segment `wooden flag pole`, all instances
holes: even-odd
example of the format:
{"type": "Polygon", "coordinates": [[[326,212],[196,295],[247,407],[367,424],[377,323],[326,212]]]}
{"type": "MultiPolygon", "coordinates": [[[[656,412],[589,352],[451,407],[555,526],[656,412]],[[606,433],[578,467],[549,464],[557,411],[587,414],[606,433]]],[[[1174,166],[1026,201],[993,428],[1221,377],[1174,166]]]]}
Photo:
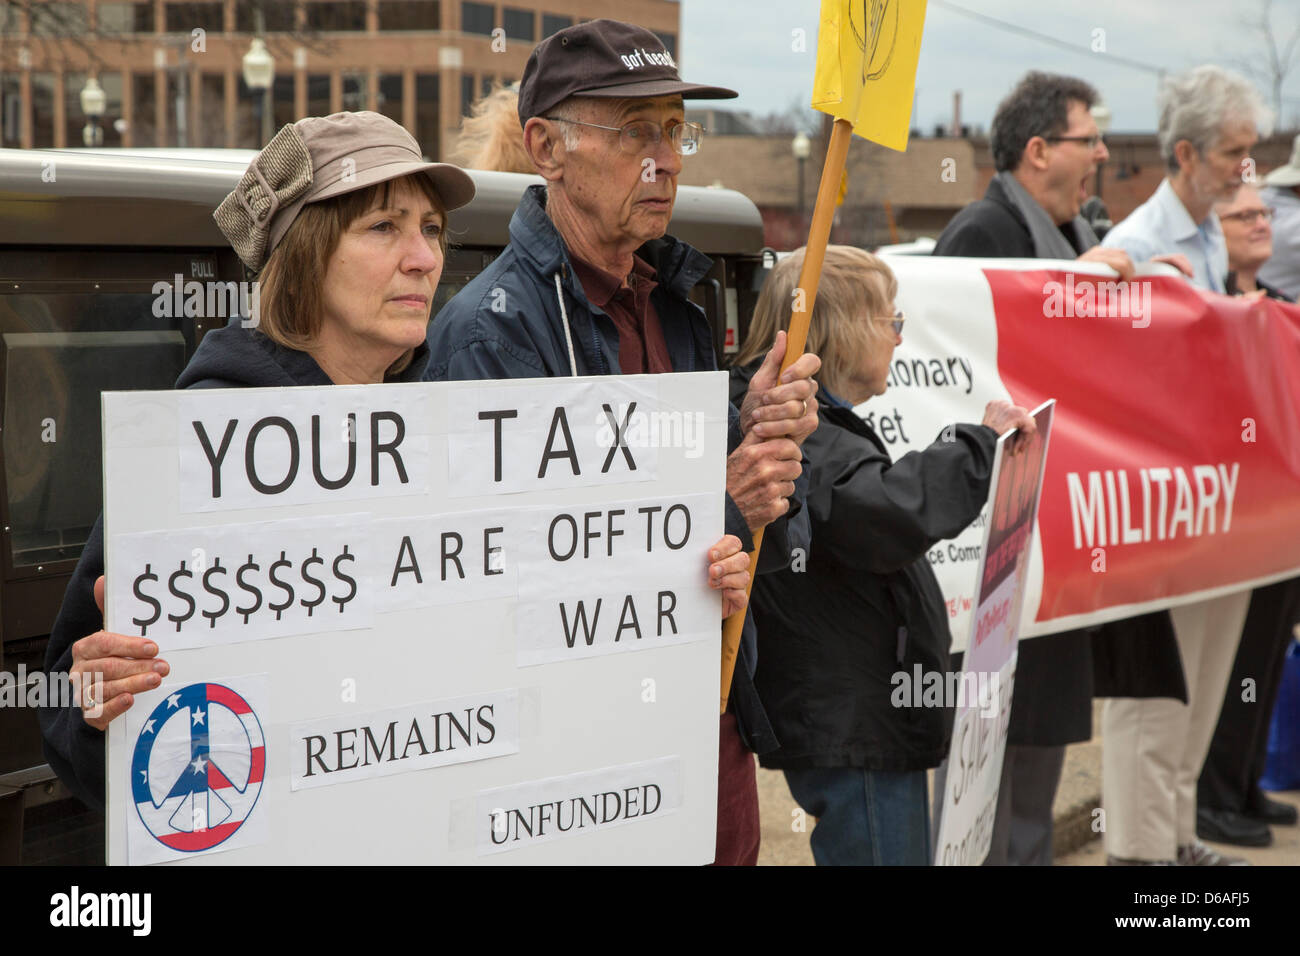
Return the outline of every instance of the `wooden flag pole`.
{"type": "MultiPolygon", "coordinates": [[[[792,310],[788,331],[786,350],[781,369],[782,373],[803,354],[831,228],[839,188],[853,129],[852,123],[844,119],[835,119],[831,133],[812,218],[798,286],[803,292],[803,310],[792,310]]],[[[726,711],[747,608],[728,617],[723,624],[720,701],[720,714],[726,711]]],[[[754,549],[750,554],[750,578],[746,589],[747,599],[752,591],[764,532],[761,527],[753,535],[754,549]]]]}

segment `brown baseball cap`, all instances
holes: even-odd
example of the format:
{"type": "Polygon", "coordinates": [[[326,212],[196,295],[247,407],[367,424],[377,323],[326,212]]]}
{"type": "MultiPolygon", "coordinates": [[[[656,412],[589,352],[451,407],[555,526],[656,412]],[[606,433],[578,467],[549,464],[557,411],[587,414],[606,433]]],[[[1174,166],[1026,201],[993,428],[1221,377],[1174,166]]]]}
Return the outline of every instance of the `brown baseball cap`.
{"type": "Polygon", "coordinates": [[[568,97],[576,95],[610,98],[639,98],[680,94],[683,98],[706,99],[725,99],[738,97],[738,93],[732,89],[682,82],[675,61],[658,36],[648,29],[611,19],[597,19],[561,30],[538,44],[529,57],[520,86],[518,109],[521,125],[533,116],[541,116],[568,97]]]}
{"type": "Polygon", "coordinates": [[[476,195],[472,177],[452,164],[425,162],[415,138],[395,121],[373,111],[360,111],[305,118],[283,127],[252,161],[238,185],[217,208],[213,217],[243,262],[256,272],[260,270],[305,205],[416,173],[427,174],[447,211],[466,205],[476,195]]]}

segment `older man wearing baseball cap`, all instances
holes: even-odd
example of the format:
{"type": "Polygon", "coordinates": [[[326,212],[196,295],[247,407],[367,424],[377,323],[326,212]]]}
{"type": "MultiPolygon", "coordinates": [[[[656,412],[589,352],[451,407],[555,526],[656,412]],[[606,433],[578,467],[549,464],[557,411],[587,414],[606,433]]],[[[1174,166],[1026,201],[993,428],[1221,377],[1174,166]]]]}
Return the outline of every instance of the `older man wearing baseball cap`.
{"type": "MultiPolygon", "coordinates": [[[[683,160],[699,150],[703,129],[684,120],[684,98],[734,98],[732,89],[682,82],[673,57],[651,30],[603,18],[561,30],[534,48],[521,80],[519,111],[526,151],[546,183],[528,188],[510,222],[510,243],[499,257],[442,309],[430,327],[431,381],[701,371],[717,368],[706,317],[687,297],[712,264],[706,256],[666,234],[683,160]]],[[[804,355],[783,375],[778,373],[786,342],[782,333],[738,411],[732,406],[727,476],[726,530],[751,548],[751,531],[770,526],[759,572],[788,564],[792,548],[806,543],[807,525],[795,488],[801,474],[800,442],[816,427],[816,356],[804,355]]],[[[717,863],[754,864],[758,849],[758,811],[752,750],[765,751],[778,745],[752,684],[757,648],[748,622],[727,711],[720,724],[717,863]]]]}

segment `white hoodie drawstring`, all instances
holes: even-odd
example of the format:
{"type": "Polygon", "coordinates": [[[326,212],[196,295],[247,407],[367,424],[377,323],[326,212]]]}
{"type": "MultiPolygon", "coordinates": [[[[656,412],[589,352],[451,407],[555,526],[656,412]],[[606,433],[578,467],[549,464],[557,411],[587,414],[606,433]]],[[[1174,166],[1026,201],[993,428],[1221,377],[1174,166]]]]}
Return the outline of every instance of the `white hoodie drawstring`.
{"type": "Polygon", "coordinates": [[[563,298],[560,274],[558,270],[554,275],[555,284],[565,335],[571,372],[571,376],[577,376],[575,355],[570,326],[563,298]]]}

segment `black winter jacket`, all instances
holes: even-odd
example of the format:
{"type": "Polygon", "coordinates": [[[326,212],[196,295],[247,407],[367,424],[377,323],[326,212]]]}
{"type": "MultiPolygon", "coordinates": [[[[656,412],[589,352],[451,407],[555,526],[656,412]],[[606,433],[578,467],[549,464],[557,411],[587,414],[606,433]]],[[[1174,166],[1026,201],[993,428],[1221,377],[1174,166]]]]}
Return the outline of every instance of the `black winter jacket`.
{"type": "MultiPolygon", "coordinates": [[[[1037,258],[1031,234],[1023,215],[1013,203],[997,180],[991,180],[986,190],[984,198],[968,204],[945,227],[931,254],[937,256],[995,258],[1037,258]]],[[[1061,230],[1069,244],[1074,245],[1073,230],[1061,230]]],[[[1080,254],[1087,250],[1077,249],[1080,254]]]]}
{"type": "MultiPolygon", "coordinates": [[[[208,332],[176,383],[176,388],[222,388],[331,385],[332,381],[308,354],[280,347],[260,333],[243,327],[236,318],[228,326],[208,332]]],[[[46,760],[72,792],[92,808],[103,809],[105,796],[105,734],[87,725],[76,705],[68,708],[43,708],[39,715],[46,760]]],[[[93,528],[70,581],[45,653],[46,672],[67,672],[72,664],[72,644],[102,628],[103,618],[93,598],[93,582],[105,572],[102,514],[93,528]]],[[[430,360],[427,344],[417,347],[411,365],[390,382],[421,382],[430,360]]]]}
{"type": "MultiPolygon", "coordinates": [[[[820,427],[803,444],[811,481],[806,505],[812,526],[812,541],[805,568],[793,567],[756,578],[750,606],[758,627],[759,659],[755,682],[782,747],[759,758],[765,768],[852,767],[899,771],[922,770],[937,766],[947,754],[953,716],[952,708],[894,707],[894,673],[948,673],[951,640],[945,603],[925,552],[940,540],[955,536],[977,517],[987,498],[997,435],[984,425],[956,425],[954,441],[940,441],[892,462],[884,444],[852,408],[828,403],[819,407],[820,427]]],[[[743,392],[756,366],[732,370],[732,395],[743,392]]]]}

